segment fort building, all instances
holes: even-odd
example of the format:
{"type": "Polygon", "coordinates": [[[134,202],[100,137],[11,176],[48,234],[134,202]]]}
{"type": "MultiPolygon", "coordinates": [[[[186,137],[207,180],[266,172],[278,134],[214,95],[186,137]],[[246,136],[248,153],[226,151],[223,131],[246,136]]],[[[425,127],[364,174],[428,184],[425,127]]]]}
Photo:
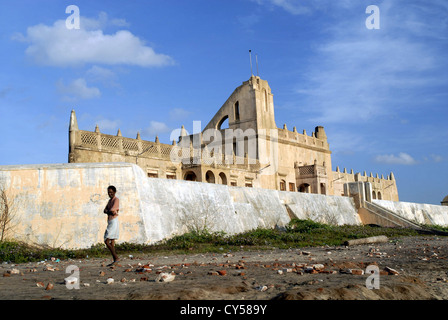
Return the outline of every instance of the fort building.
{"type": "Polygon", "coordinates": [[[178,139],[170,144],[161,143],[157,136],[154,141],[143,141],[138,133],[136,139],[123,137],[119,129],[116,135],[102,134],[97,126],[94,131],[79,130],[75,112],[71,111],[69,130],[69,151],[68,162],[73,163],[114,162],[126,162],[135,164],[142,168],[148,177],[204,182],[217,184],[329,195],[347,195],[344,189],[344,185],[351,182],[370,182],[372,199],[398,201],[398,191],[393,173],[383,176],[362,174],[337,168],[333,172],[330,147],[325,130],[322,126],[316,126],[314,131],[310,135],[304,130],[300,134],[295,127],[291,131],[284,124],[282,128],[276,127],[273,95],[267,81],[252,75],[249,80],[237,87],[205,127],[197,133],[188,134],[182,125],[178,139]]]}
{"type": "Polygon", "coordinates": [[[448,206],[448,195],[445,197],[444,198],[441,202],[441,205],[444,206],[448,206]]]}

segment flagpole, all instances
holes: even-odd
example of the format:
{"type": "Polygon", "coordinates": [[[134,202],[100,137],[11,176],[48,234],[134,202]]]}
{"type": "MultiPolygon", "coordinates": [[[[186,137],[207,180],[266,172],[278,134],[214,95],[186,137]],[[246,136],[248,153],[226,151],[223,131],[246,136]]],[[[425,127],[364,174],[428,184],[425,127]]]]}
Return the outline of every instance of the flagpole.
{"type": "Polygon", "coordinates": [[[249,50],[250,62],[251,72],[251,76],[253,76],[252,65],[251,50],[249,50]]]}

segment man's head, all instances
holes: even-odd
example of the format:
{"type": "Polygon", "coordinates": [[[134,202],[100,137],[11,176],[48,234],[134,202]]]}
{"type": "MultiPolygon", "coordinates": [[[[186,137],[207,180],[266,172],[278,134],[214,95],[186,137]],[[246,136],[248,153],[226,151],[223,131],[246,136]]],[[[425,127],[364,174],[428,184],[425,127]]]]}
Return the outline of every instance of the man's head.
{"type": "Polygon", "coordinates": [[[115,196],[116,192],[116,188],[113,186],[109,186],[107,189],[108,194],[111,199],[115,196]]]}

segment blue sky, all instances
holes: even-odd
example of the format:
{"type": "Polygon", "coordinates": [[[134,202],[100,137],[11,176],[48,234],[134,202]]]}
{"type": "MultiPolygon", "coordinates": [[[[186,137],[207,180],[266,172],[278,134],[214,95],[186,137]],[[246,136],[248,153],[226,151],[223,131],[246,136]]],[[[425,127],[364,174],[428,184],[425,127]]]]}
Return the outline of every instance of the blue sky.
{"type": "Polygon", "coordinates": [[[324,126],[330,143],[333,167],[387,176],[392,171],[397,179],[400,201],[439,204],[448,191],[448,2],[443,0],[426,1],[326,0],[248,0],[108,1],[8,1],[0,0],[0,135],[0,165],[17,164],[66,163],[68,156],[68,124],[71,109],[75,109],[80,129],[93,131],[97,123],[102,133],[116,134],[119,127],[123,136],[135,138],[138,130],[143,139],[153,141],[157,134],[163,143],[169,143],[171,131],[183,125],[192,132],[194,121],[201,121],[203,128],[237,86],[250,77],[249,48],[258,59],[260,77],[269,81],[273,93],[277,125],[312,132],[317,125],[324,126]],[[80,11],[80,30],[68,30],[65,25],[68,5],[76,5],[80,11]],[[368,29],[365,22],[371,14],[365,11],[370,4],[379,7],[379,29],[368,29]]]}

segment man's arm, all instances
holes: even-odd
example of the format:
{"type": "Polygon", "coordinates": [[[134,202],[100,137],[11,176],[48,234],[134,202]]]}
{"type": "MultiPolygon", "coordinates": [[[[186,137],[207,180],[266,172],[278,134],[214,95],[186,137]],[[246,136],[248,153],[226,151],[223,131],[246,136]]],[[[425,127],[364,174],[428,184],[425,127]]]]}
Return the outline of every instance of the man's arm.
{"type": "Polygon", "coordinates": [[[109,212],[112,216],[116,216],[118,215],[119,207],[119,200],[118,198],[114,198],[112,202],[112,206],[109,210],[109,212]]]}

